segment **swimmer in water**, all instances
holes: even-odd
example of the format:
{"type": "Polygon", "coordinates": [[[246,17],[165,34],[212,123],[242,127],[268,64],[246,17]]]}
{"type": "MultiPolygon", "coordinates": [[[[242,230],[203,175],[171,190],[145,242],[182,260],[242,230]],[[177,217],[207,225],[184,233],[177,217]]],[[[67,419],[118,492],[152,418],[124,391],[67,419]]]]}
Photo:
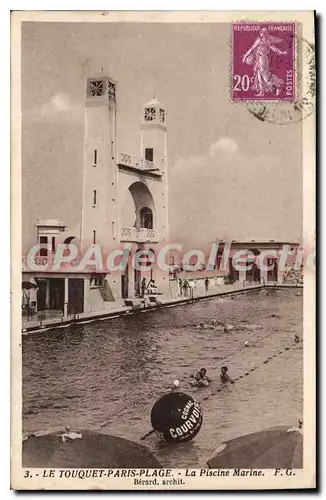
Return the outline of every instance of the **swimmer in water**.
{"type": "Polygon", "coordinates": [[[300,342],[300,338],[299,334],[295,334],[294,339],[295,343],[299,343],[300,342]]]}
{"type": "Polygon", "coordinates": [[[180,384],[179,380],[178,379],[174,380],[174,381],[170,389],[172,391],[173,391],[179,388],[180,384]]]}
{"type": "Polygon", "coordinates": [[[205,368],[201,368],[201,370],[197,373],[195,378],[199,377],[199,380],[204,381],[204,380],[208,382],[209,384],[211,381],[211,379],[206,375],[207,371],[205,368]]]}
{"type": "Polygon", "coordinates": [[[210,328],[220,330],[225,330],[225,328],[228,328],[228,325],[225,326],[222,322],[217,321],[216,319],[212,319],[210,328]]]}
{"type": "Polygon", "coordinates": [[[223,383],[228,382],[234,383],[233,379],[231,379],[227,372],[228,372],[228,367],[224,365],[223,367],[222,365],[221,371],[220,378],[223,383]]]}
{"type": "Polygon", "coordinates": [[[205,368],[202,368],[201,370],[197,372],[195,376],[191,375],[191,378],[195,379],[191,382],[191,385],[196,386],[208,386],[212,380],[206,375],[207,371],[205,368]]]}
{"type": "Polygon", "coordinates": [[[202,322],[198,325],[197,329],[198,328],[203,329],[209,329],[211,330],[215,328],[213,325],[206,324],[202,322]]]}

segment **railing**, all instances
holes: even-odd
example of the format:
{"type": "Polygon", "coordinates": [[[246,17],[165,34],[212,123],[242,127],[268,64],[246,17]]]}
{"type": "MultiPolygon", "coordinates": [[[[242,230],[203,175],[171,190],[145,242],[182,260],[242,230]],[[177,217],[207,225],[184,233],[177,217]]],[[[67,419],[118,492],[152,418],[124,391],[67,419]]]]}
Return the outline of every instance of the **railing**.
{"type": "Polygon", "coordinates": [[[157,170],[155,166],[154,162],[149,160],[144,159],[142,160],[141,161],[141,168],[144,170],[157,170]]]}
{"type": "Polygon", "coordinates": [[[56,228],[65,228],[66,226],[65,221],[56,219],[38,219],[37,222],[36,226],[42,226],[56,228]]]}
{"type": "Polygon", "coordinates": [[[159,242],[159,237],[156,230],[152,229],[140,228],[128,227],[124,227],[121,231],[121,241],[140,242],[144,243],[147,242],[159,242]]]}
{"type": "Polygon", "coordinates": [[[143,159],[139,161],[134,157],[128,154],[124,153],[119,153],[118,158],[118,165],[124,166],[137,169],[143,171],[159,171],[156,167],[154,162],[149,160],[143,159]]]}
{"type": "MultiPolygon", "coordinates": [[[[33,260],[36,265],[40,266],[44,266],[48,264],[52,259],[52,255],[51,257],[45,256],[35,256],[33,260]]],[[[30,270],[28,265],[27,258],[28,257],[24,256],[22,258],[22,271],[26,271],[30,270]]]]}
{"type": "MultiPolygon", "coordinates": [[[[54,258],[54,254],[49,256],[35,256],[33,259],[33,263],[38,266],[44,266],[49,265],[49,269],[47,270],[51,271],[52,266],[54,258]]],[[[67,269],[67,267],[71,268],[72,270],[77,267],[80,263],[81,261],[81,257],[77,257],[69,262],[65,262],[63,266],[61,263],[61,268],[67,269]]],[[[27,258],[28,257],[24,256],[22,258],[22,271],[25,272],[31,271],[31,270],[28,265],[27,258]]]]}
{"type": "Polygon", "coordinates": [[[135,158],[134,158],[130,155],[124,153],[120,153],[118,156],[118,164],[131,167],[135,165],[135,158]]]}

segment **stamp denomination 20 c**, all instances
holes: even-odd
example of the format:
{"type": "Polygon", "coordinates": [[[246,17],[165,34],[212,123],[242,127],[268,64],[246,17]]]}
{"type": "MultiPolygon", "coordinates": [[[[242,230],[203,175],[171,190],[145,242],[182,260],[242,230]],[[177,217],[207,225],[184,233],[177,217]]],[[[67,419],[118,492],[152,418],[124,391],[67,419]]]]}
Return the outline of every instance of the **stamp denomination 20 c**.
{"type": "Polygon", "coordinates": [[[239,22],[232,24],[232,62],[231,85],[231,98],[233,102],[246,101],[293,101],[295,97],[295,71],[296,51],[295,22],[239,22]]]}

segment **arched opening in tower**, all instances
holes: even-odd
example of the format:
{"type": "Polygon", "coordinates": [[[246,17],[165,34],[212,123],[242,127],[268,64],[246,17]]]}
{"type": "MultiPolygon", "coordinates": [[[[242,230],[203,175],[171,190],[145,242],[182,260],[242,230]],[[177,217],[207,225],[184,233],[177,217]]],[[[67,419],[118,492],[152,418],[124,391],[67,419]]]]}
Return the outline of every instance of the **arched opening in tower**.
{"type": "Polygon", "coordinates": [[[72,241],[73,240],[75,239],[75,236],[69,236],[71,237],[67,237],[64,241],[64,244],[67,245],[69,245],[72,241]]]}
{"type": "Polygon", "coordinates": [[[131,196],[127,197],[122,207],[122,227],[134,227],[138,229],[142,228],[151,229],[155,229],[155,212],[154,201],[151,193],[147,186],[143,183],[138,181],[130,185],[128,190],[131,196]]]}
{"type": "Polygon", "coordinates": [[[140,227],[143,228],[149,229],[153,229],[153,214],[152,210],[148,207],[142,207],[140,211],[140,227]]]}

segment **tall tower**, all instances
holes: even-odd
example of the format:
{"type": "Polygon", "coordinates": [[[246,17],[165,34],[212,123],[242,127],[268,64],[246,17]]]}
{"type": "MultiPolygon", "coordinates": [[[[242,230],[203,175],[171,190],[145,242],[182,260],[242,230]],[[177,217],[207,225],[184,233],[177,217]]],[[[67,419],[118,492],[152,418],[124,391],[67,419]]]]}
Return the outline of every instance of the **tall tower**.
{"type": "Polygon", "coordinates": [[[118,220],[119,214],[117,194],[116,136],[116,83],[110,78],[102,76],[87,79],[86,85],[85,108],[84,162],[83,169],[83,184],[81,230],[81,244],[86,247],[93,243],[101,244],[104,250],[109,250],[117,246],[118,238],[118,220]]]}
{"type": "Polygon", "coordinates": [[[141,134],[141,158],[143,162],[149,161],[153,162],[155,169],[161,174],[160,181],[152,186],[155,196],[154,195],[157,218],[157,223],[161,245],[167,244],[169,235],[168,220],[168,184],[167,145],[167,115],[165,106],[154,98],[142,106],[141,134]]]}

